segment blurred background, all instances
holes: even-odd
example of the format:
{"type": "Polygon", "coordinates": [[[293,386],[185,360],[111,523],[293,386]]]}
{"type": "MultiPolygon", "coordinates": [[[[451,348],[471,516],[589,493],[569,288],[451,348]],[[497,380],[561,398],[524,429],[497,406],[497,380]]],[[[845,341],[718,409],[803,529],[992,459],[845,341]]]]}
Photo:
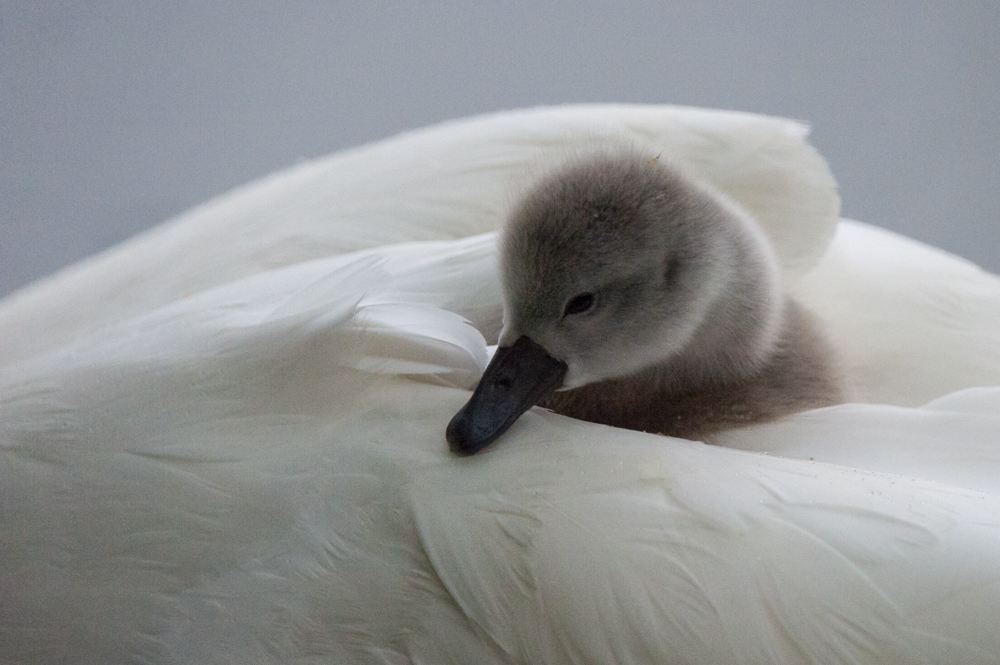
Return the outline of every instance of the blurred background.
{"type": "Polygon", "coordinates": [[[840,182],[844,215],[888,227],[964,256],[1000,272],[1000,4],[994,0],[951,2],[681,2],[390,2],[165,0],[155,3],[102,0],[3,0],[0,4],[0,296],[251,179],[306,159],[446,119],[506,108],[573,102],[671,103],[742,110],[792,117],[813,124],[813,139],[840,182]]]}

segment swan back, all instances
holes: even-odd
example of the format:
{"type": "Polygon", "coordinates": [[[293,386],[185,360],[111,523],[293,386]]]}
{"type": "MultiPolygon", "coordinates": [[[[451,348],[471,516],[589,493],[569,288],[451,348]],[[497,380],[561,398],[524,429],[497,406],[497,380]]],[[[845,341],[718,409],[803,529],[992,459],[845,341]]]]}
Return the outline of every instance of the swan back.
{"type": "MultiPolygon", "coordinates": [[[[484,341],[459,317],[429,303],[475,314],[475,298],[495,276],[483,268],[494,245],[490,236],[457,242],[412,244],[296,265],[194,296],[10,368],[0,378],[0,575],[6,608],[0,624],[0,660],[7,662],[289,662],[319,658],[331,662],[525,663],[640,662],[996,662],[1000,639],[994,625],[1000,597],[995,581],[1000,507],[996,485],[977,487],[987,443],[995,442],[997,397],[950,407],[978,413],[975,427],[934,426],[973,474],[943,472],[940,460],[910,467],[924,479],[757,454],[586,424],[537,409],[526,414],[510,444],[469,459],[454,459],[441,443],[441,426],[468,396],[466,389],[485,360],[484,341]]],[[[881,416],[901,442],[927,431],[928,418],[881,416]]],[[[867,433],[860,420],[849,431],[824,430],[826,446],[836,451],[867,433]]],[[[768,426],[777,440],[810,420],[768,426]]]]}

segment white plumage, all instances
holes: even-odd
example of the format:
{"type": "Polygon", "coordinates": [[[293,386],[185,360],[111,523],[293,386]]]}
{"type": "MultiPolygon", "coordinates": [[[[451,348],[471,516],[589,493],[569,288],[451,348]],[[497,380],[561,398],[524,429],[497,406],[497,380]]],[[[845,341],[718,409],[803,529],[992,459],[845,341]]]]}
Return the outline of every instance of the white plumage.
{"type": "Polygon", "coordinates": [[[856,222],[839,222],[833,181],[798,124],[755,116],[664,107],[595,106],[518,112],[450,123],[307,164],[248,186],[9,298],[0,309],[0,662],[476,663],[991,663],[1000,662],[1000,576],[1000,279],[936,250],[856,222]],[[756,216],[772,240],[798,298],[825,320],[847,363],[855,403],[804,413],[784,421],[716,435],[713,446],[587,424],[534,409],[512,426],[501,446],[471,459],[448,455],[443,429],[478,377],[500,327],[493,233],[522,184],[587,143],[621,139],[643,142],[730,195],[756,216]]]}

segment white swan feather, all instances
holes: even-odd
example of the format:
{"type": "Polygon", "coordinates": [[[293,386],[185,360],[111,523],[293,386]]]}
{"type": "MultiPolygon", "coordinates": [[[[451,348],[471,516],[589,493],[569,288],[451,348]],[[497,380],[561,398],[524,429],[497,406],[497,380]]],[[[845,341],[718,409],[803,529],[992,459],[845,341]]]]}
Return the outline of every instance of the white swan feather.
{"type": "MultiPolygon", "coordinates": [[[[901,403],[835,406],[725,435],[722,447],[587,424],[534,408],[511,427],[504,445],[469,459],[449,455],[442,432],[486,362],[486,338],[499,332],[499,294],[491,233],[502,202],[494,169],[482,180],[462,154],[491,164],[494,130],[532,155],[582,132],[640,131],[616,113],[635,113],[653,137],[672,134],[686,117],[705,142],[752,163],[771,146],[754,128],[768,126],[802,144],[799,125],[691,110],[575,108],[503,115],[450,125],[298,168],[243,190],[0,304],[0,334],[10,339],[0,377],[0,661],[4,663],[406,663],[999,663],[1000,457],[998,279],[950,257],[858,223],[840,223],[831,253],[800,283],[798,296],[825,320],[848,359],[849,380],[861,396],[885,402],[903,385],[901,403]],[[341,196],[359,203],[412,184],[412,154],[390,149],[418,139],[439,148],[446,178],[426,177],[413,213],[401,196],[371,205],[364,229],[334,222],[326,245],[307,233],[341,196]],[[357,166],[349,187],[329,192],[336,161],[357,166]],[[864,335],[900,340],[893,357],[865,345],[864,335]],[[927,294],[946,294],[950,309],[923,309],[927,294]],[[912,363],[931,368],[908,392],[912,363]],[[89,309],[109,292],[117,293],[105,312],[89,309]],[[932,358],[945,353],[953,372],[932,358]],[[916,283],[922,265],[934,275],[916,283]],[[153,278],[170,264],[164,285],[153,278]]],[[[780,224],[771,231],[789,255],[819,256],[833,221],[817,221],[800,239],[780,224]]],[[[784,194],[787,210],[807,210],[815,198],[836,201],[831,182],[819,197],[814,174],[784,194]]],[[[509,163],[511,178],[531,176],[534,157],[509,163]]],[[[767,168],[799,172],[801,162],[776,156],[767,168]]],[[[734,169],[730,194],[742,187],[734,169]]]]}

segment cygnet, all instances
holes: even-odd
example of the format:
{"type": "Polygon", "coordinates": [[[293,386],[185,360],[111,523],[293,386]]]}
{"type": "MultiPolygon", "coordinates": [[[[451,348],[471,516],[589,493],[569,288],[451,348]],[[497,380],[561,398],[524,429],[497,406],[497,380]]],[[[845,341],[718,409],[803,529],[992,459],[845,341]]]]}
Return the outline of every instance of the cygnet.
{"type": "Polygon", "coordinates": [[[842,383],[834,351],[816,321],[785,293],[772,247],[751,217],[723,195],[685,176],[675,168],[630,148],[575,159],[537,184],[515,208],[502,233],[499,250],[505,320],[497,351],[468,403],[452,418],[445,435],[453,453],[471,455],[497,439],[520,415],[537,404],[569,417],[613,426],[687,438],[700,438],[721,430],[773,420],[792,413],[842,402],[842,383]]]}

